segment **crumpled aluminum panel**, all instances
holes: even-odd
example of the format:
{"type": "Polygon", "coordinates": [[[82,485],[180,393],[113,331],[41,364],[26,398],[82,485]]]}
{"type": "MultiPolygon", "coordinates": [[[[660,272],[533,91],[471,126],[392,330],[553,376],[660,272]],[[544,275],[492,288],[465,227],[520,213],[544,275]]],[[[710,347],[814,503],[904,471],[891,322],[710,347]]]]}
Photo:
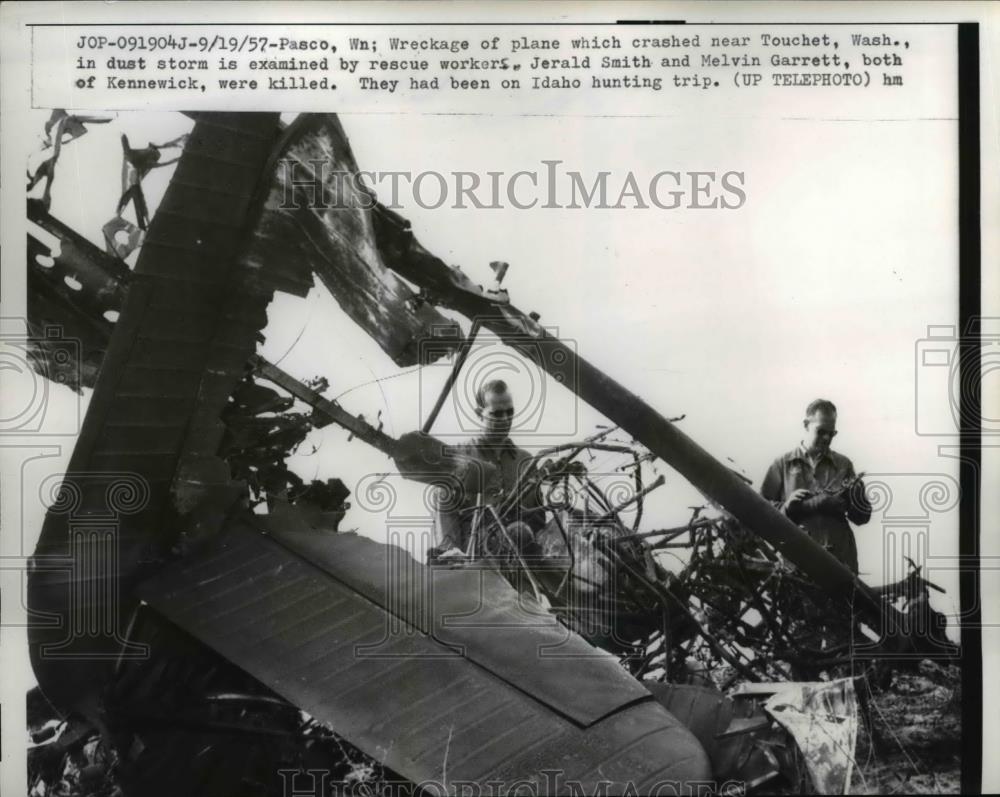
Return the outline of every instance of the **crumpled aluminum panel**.
{"type": "MultiPolygon", "coordinates": [[[[371,588],[354,589],[375,572],[374,543],[349,536],[306,533],[330,552],[319,561],[309,559],[313,546],[297,545],[298,551],[246,524],[231,530],[203,553],[171,566],[138,588],[140,596],[152,607],[296,705],[330,726],[358,747],[414,782],[499,781],[509,784],[524,778],[546,793],[564,790],[553,786],[552,777],[578,781],[588,794],[602,782],[610,783],[608,794],[621,793],[630,782],[638,793],[648,793],[657,782],[686,783],[711,778],[707,755],[691,733],[649,695],[630,701],[631,692],[619,687],[602,658],[566,658],[558,662],[565,679],[576,687],[576,703],[609,703],[602,693],[617,692],[619,705],[584,727],[548,702],[559,698],[542,679],[537,690],[522,676],[516,684],[499,674],[507,664],[484,666],[485,649],[472,633],[466,651],[454,650],[461,633],[456,631],[446,644],[407,620],[420,601],[390,601],[391,611],[379,603],[371,588]],[[337,575],[330,573],[329,563],[337,563],[337,575]]],[[[518,631],[508,629],[504,636],[508,660],[533,661],[542,632],[521,620],[518,631]]],[[[446,579],[454,587],[468,586],[464,579],[446,579]]],[[[462,602],[444,603],[447,616],[462,602]]]]}
{"type": "Polygon", "coordinates": [[[806,682],[774,684],[775,693],[763,706],[793,736],[801,751],[816,792],[823,794],[848,794],[850,788],[858,728],[858,709],[852,677],[826,682],[806,682]]]}

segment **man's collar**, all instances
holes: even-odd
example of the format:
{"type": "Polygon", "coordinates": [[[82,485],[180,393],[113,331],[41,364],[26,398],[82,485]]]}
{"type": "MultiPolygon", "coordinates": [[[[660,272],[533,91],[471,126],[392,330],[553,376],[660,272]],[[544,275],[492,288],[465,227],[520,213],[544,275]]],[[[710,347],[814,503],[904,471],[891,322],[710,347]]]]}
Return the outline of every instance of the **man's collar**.
{"type": "Polygon", "coordinates": [[[799,445],[795,450],[795,456],[810,462],[818,462],[825,458],[829,458],[831,452],[829,448],[824,452],[820,452],[814,456],[809,453],[808,448],[801,440],[799,445]]]}
{"type": "Polygon", "coordinates": [[[513,452],[515,447],[511,439],[508,437],[499,442],[494,442],[481,438],[475,438],[472,442],[475,447],[481,450],[494,451],[499,453],[508,452],[513,452]]]}

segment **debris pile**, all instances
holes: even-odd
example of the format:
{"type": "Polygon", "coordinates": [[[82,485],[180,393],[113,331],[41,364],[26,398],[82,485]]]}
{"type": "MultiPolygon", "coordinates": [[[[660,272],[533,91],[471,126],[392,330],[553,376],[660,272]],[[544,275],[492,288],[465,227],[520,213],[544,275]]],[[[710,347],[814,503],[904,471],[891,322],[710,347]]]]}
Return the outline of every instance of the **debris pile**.
{"type": "MultiPolygon", "coordinates": [[[[56,623],[30,628],[31,662],[51,700],[89,714],[60,723],[50,713],[32,720],[32,794],[288,794],[282,773],[320,769],[331,773],[330,786],[380,784],[439,775],[441,757],[477,783],[504,766],[517,778],[556,763],[591,779],[612,771],[619,787],[629,778],[728,779],[773,792],[834,789],[868,769],[853,760],[858,715],[877,740],[880,720],[902,749],[929,741],[931,729],[899,739],[900,709],[877,691],[900,666],[878,663],[903,650],[911,672],[896,672],[896,689],[922,689],[920,656],[955,657],[918,568],[898,584],[874,590],[665,418],[514,306],[499,284],[507,265],[496,263],[497,286],[487,291],[422,248],[405,220],[361,191],[313,206],[294,198],[321,175],[306,180],[276,164],[330,162],[353,174],[358,168],[335,115],[306,115],[283,129],[276,114],[198,114],[192,135],[136,151],[123,136],[123,191],[102,252],[47,214],[60,141],[80,134],[84,121],[54,114],[55,152],[29,179],[29,190],[47,180],[43,198],[29,201],[30,218],[59,241],[58,252],[29,235],[29,261],[37,366],[47,374],[65,373],[74,389],[97,384],[67,481],[136,473],[149,490],[142,508],[120,514],[119,559],[110,562],[96,535],[80,554],[93,564],[93,610],[129,618],[127,639],[110,633],[97,641],[106,646],[70,673],[44,649],[61,641],[56,623]],[[306,483],[285,464],[312,430],[334,422],[393,459],[402,476],[432,483],[454,476],[459,454],[428,435],[435,411],[420,431],[395,439],[323,396],[326,379],[298,380],[255,353],[274,290],[306,295],[315,275],[400,367],[457,354],[438,409],[453,386],[478,330],[487,330],[568,387],[614,424],[583,440],[537,453],[500,503],[466,506],[472,531],[461,559],[445,567],[425,567],[397,550],[337,532],[350,491],[336,478],[306,483]],[[676,468],[707,500],[681,528],[641,531],[646,496],[665,482],[643,471],[659,460],[676,468]],[[140,183],[166,147],[183,148],[172,184],[151,220],[140,183]],[[82,331],[86,354],[74,378],[46,331],[63,317],[82,331]],[[621,457],[628,490],[608,490],[581,462],[584,452],[621,457]],[[538,533],[518,527],[525,504],[546,519],[538,533]],[[458,311],[472,322],[467,338],[438,311],[458,311]],[[483,624],[444,623],[480,611],[483,624]],[[358,650],[384,646],[390,654],[359,657],[358,650]],[[121,260],[142,245],[134,271],[121,260]],[[538,650],[561,646],[566,656],[538,656],[538,650]],[[541,613],[525,617],[522,597],[541,613]],[[144,644],[149,656],[124,655],[144,644]],[[132,206],[136,225],[120,215],[132,206]]],[[[38,566],[28,579],[31,610],[66,619],[72,580],[38,566]]],[[[46,519],[34,562],[65,555],[72,520],[55,505],[46,519]]],[[[98,516],[116,493],[103,482],[82,491],[80,516],[98,516]]],[[[950,677],[942,669],[929,695],[947,703],[950,677]]]]}

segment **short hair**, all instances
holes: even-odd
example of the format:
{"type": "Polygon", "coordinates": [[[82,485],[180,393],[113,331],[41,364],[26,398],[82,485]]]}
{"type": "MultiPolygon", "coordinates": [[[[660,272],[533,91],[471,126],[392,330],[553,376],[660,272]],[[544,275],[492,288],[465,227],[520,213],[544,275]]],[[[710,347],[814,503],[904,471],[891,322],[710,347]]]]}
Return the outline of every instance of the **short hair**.
{"type": "Polygon", "coordinates": [[[505,381],[500,379],[494,379],[487,381],[480,385],[475,395],[477,407],[485,409],[486,405],[486,396],[489,394],[502,394],[508,392],[509,389],[505,381]]]}
{"type": "Polygon", "coordinates": [[[830,400],[819,398],[810,402],[805,411],[805,419],[812,419],[817,413],[830,414],[836,415],[837,411],[836,407],[830,400]]]}

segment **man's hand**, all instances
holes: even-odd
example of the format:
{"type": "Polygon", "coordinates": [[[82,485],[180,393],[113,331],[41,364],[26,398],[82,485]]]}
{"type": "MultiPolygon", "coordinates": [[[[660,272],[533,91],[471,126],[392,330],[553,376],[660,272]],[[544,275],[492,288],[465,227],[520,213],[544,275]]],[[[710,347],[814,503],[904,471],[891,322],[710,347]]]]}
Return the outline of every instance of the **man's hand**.
{"type": "Polygon", "coordinates": [[[410,432],[402,435],[396,442],[393,459],[401,475],[410,480],[427,483],[442,483],[442,477],[452,477],[450,481],[446,478],[443,483],[449,483],[456,489],[463,488],[472,494],[480,492],[496,470],[496,465],[475,458],[422,432],[410,432]]]}
{"type": "Polygon", "coordinates": [[[836,493],[822,492],[804,500],[800,506],[801,511],[809,513],[820,513],[836,517],[842,517],[847,509],[847,501],[842,493],[836,493]]]}
{"type": "Polygon", "coordinates": [[[801,488],[794,491],[786,500],[782,506],[782,510],[790,519],[795,520],[801,515],[802,505],[803,501],[813,494],[808,489],[801,488]]]}
{"type": "Polygon", "coordinates": [[[432,477],[450,473],[454,470],[454,463],[449,455],[449,450],[447,446],[434,438],[419,432],[411,432],[402,435],[396,443],[396,449],[393,456],[397,468],[404,477],[419,481],[429,481],[432,477]]]}
{"type": "Polygon", "coordinates": [[[458,548],[453,546],[446,549],[442,546],[428,549],[427,554],[428,565],[433,566],[450,566],[452,567],[459,566],[468,560],[464,552],[458,548]]]}

